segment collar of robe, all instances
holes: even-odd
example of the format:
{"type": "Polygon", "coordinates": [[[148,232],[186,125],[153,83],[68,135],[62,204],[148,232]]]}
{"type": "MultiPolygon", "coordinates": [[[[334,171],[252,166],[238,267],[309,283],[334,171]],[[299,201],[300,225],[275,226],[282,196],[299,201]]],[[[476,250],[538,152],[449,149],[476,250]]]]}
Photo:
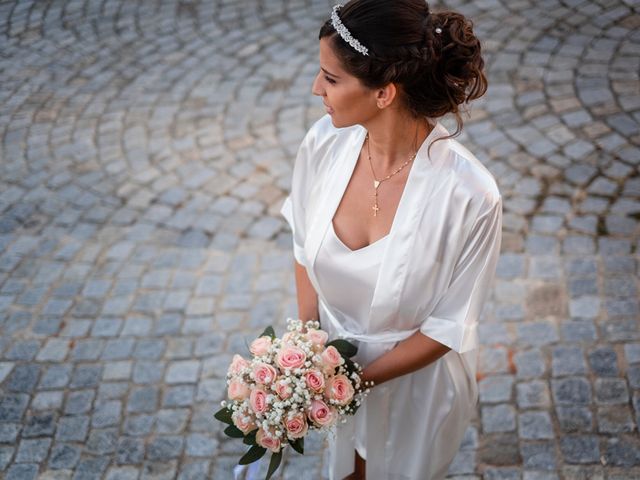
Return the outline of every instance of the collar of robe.
{"type": "Polygon", "coordinates": [[[434,127],[419,148],[409,174],[383,251],[377,283],[374,291],[370,313],[369,331],[361,334],[346,331],[323,297],[314,270],[318,250],[354,170],[367,132],[363,127],[353,128],[344,140],[343,148],[333,148],[331,165],[321,180],[320,193],[307,217],[311,219],[304,248],[309,266],[307,270],[310,280],[318,293],[320,305],[340,336],[364,342],[397,342],[408,337],[417,330],[394,330],[389,328],[389,318],[398,314],[407,270],[412,260],[411,251],[416,238],[415,232],[425,205],[431,200],[440,185],[445,184],[444,179],[439,173],[446,162],[444,153],[448,139],[433,142],[438,138],[445,137],[450,134],[439,122],[434,127]]]}

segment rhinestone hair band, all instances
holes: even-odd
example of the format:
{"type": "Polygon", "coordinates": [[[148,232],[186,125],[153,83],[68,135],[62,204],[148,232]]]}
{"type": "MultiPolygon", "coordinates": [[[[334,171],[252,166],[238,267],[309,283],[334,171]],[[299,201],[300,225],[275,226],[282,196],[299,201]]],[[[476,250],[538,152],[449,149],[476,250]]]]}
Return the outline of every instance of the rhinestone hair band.
{"type": "Polygon", "coordinates": [[[355,39],[341,21],[338,15],[338,11],[343,5],[335,5],[332,11],[331,18],[332,26],[344,41],[357,51],[363,55],[368,56],[368,49],[364,46],[356,39],[355,39]]]}

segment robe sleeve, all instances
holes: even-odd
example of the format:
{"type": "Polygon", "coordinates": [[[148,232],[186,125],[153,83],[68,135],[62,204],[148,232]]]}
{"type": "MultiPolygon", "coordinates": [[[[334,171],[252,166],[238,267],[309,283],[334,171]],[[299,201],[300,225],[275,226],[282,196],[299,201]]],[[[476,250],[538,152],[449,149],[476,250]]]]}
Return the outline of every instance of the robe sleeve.
{"type": "Polygon", "coordinates": [[[498,196],[487,211],[487,208],[474,222],[455,267],[447,289],[429,317],[424,320],[420,328],[421,333],[460,353],[474,349],[478,346],[477,325],[485,300],[488,296],[496,268],[500,250],[502,226],[502,197],[498,196]]]}
{"type": "Polygon", "coordinates": [[[306,266],[304,247],[306,235],[306,228],[305,221],[308,196],[311,189],[311,183],[314,174],[311,165],[313,146],[313,132],[309,131],[303,140],[298,150],[293,170],[291,192],[286,198],[281,209],[281,213],[287,221],[292,231],[293,241],[293,251],[295,259],[301,265],[306,266]]]}

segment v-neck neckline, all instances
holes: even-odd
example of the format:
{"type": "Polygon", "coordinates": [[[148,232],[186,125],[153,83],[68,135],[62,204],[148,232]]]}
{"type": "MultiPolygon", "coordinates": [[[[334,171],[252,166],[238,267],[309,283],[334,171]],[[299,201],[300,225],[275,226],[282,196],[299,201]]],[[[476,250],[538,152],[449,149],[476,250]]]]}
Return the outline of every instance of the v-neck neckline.
{"type": "Polygon", "coordinates": [[[439,123],[435,122],[430,131],[425,138],[418,149],[409,170],[398,204],[394,213],[393,219],[389,231],[384,236],[371,243],[357,249],[353,249],[344,243],[338,236],[333,226],[333,222],[338,209],[343,199],[349,184],[353,176],[368,132],[365,128],[361,126],[360,138],[357,143],[358,147],[349,167],[347,171],[347,180],[341,188],[340,197],[334,208],[329,221],[336,237],[344,246],[352,252],[357,252],[370,246],[383,239],[390,237],[394,230],[400,209],[406,196],[405,194],[415,168],[418,161],[430,161],[428,153],[423,159],[421,154],[424,148],[428,148],[428,144],[436,133],[439,123]]]}
{"type": "Polygon", "coordinates": [[[390,234],[388,234],[380,238],[369,244],[364,246],[357,249],[352,249],[341,240],[336,231],[332,220],[330,223],[330,229],[334,237],[337,241],[341,247],[342,247],[350,253],[358,253],[369,250],[384,242],[388,238],[390,234]]]}

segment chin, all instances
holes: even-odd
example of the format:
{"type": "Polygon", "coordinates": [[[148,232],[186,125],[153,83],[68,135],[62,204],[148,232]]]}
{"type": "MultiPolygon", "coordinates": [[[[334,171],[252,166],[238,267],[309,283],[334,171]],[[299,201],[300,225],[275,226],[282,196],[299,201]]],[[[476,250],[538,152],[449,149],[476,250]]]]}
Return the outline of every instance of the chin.
{"type": "Polygon", "coordinates": [[[356,124],[356,122],[349,122],[336,118],[335,113],[330,115],[332,123],[335,128],[344,128],[352,126],[356,124]]]}

